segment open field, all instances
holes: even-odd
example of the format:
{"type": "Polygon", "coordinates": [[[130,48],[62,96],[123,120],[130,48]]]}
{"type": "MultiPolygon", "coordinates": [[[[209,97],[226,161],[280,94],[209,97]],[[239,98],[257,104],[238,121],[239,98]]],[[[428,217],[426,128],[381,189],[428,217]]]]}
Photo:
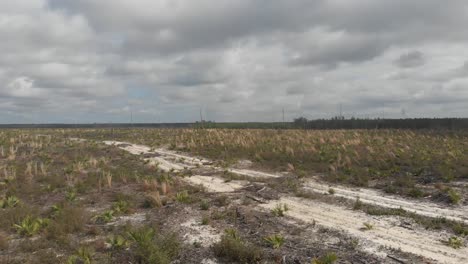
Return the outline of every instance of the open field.
{"type": "Polygon", "coordinates": [[[418,132],[393,130],[375,131],[233,130],[183,129],[46,129],[40,130],[0,130],[0,263],[468,263],[468,250],[465,246],[468,233],[468,132],[418,132]]]}

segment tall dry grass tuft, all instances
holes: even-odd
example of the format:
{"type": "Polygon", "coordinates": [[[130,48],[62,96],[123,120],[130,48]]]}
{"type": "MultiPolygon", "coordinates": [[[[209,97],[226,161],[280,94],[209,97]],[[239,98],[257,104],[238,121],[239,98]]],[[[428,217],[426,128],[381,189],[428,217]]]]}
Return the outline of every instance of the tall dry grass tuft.
{"type": "Polygon", "coordinates": [[[109,189],[112,188],[112,174],[110,172],[106,172],[105,174],[104,172],[104,178],[106,182],[107,186],[109,189]]]}

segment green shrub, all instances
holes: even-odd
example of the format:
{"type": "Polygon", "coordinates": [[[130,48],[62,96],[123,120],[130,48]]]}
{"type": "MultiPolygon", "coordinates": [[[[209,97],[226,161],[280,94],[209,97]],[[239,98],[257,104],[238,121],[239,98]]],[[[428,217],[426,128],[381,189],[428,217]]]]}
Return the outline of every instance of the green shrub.
{"type": "Polygon", "coordinates": [[[329,253],[319,258],[314,258],[316,259],[312,260],[312,264],[331,264],[335,263],[338,259],[337,255],[334,253],[329,253]]]}
{"type": "Polygon", "coordinates": [[[283,245],[285,241],[284,237],[278,234],[274,234],[264,238],[265,241],[271,246],[275,249],[279,248],[283,245]]]}
{"type": "Polygon", "coordinates": [[[210,205],[208,201],[206,200],[202,200],[200,203],[200,209],[203,210],[208,210],[210,207],[210,205]]]}
{"type": "Polygon", "coordinates": [[[457,204],[459,203],[461,199],[461,195],[456,191],[452,189],[449,188],[447,192],[448,198],[449,198],[449,202],[453,204],[457,204]]]}
{"type": "Polygon", "coordinates": [[[187,191],[181,191],[183,192],[178,192],[176,195],[176,200],[181,203],[190,203],[191,201],[191,199],[187,191]]]}
{"type": "Polygon", "coordinates": [[[19,206],[20,200],[15,196],[9,196],[4,199],[0,199],[0,208],[12,208],[17,206],[18,204],[19,206]]]}
{"type": "Polygon", "coordinates": [[[129,239],[132,243],[132,254],[137,263],[153,264],[151,263],[169,264],[177,255],[180,247],[180,243],[175,235],[168,235],[164,236],[155,232],[154,228],[142,227],[143,228],[133,229],[128,232],[129,239]]]}
{"type": "Polygon", "coordinates": [[[370,230],[374,229],[374,225],[370,223],[365,222],[364,224],[363,222],[363,226],[362,230],[370,230]]]}
{"type": "Polygon", "coordinates": [[[80,247],[75,254],[69,257],[67,261],[67,264],[90,264],[92,263],[92,259],[94,254],[94,250],[88,247],[80,247]]]}
{"type": "Polygon", "coordinates": [[[446,242],[445,240],[445,244],[455,249],[458,249],[464,246],[464,244],[463,239],[460,238],[455,236],[451,236],[446,242]]]}
{"type": "Polygon", "coordinates": [[[126,248],[130,243],[129,242],[127,239],[120,235],[115,235],[117,236],[112,236],[107,239],[108,244],[109,243],[112,250],[118,250],[126,248]]]}
{"type": "Polygon", "coordinates": [[[114,217],[114,211],[112,210],[107,210],[101,214],[98,215],[94,217],[96,223],[100,223],[100,224],[104,223],[108,223],[111,222],[114,217]]]}
{"type": "Polygon", "coordinates": [[[225,233],[221,238],[221,241],[213,245],[212,249],[217,257],[224,258],[230,262],[249,263],[256,263],[260,261],[263,257],[263,253],[260,249],[253,245],[248,244],[241,240],[236,231],[230,230],[225,233]]]}
{"type": "Polygon", "coordinates": [[[277,204],[274,209],[271,210],[271,211],[274,216],[283,217],[285,215],[284,213],[289,210],[287,204],[277,204]]]}
{"type": "Polygon", "coordinates": [[[38,218],[34,218],[30,216],[25,217],[20,223],[13,225],[16,230],[18,234],[25,236],[32,236],[34,235],[49,224],[49,220],[47,219],[38,218]]]}
{"type": "Polygon", "coordinates": [[[72,189],[68,190],[65,194],[65,197],[68,202],[73,202],[75,201],[77,197],[77,193],[76,190],[72,189]]]}
{"type": "Polygon", "coordinates": [[[131,206],[129,202],[124,200],[118,200],[112,204],[112,210],[113,210],[115,214],[126,214],[130,212],[130,210],[131,206]]]}

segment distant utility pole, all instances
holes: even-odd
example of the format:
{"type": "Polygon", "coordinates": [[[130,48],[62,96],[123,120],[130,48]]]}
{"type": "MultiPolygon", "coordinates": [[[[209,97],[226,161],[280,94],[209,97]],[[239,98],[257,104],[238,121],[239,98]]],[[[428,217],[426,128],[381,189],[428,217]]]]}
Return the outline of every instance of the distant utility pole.
{"type": "Polygon", "coordinates": [[[130,122],[132,127],[133,127],[133,110],[131,110],[130,122]]]}
{"type": "Polygon", "coordinates": [[[200,117],[200,121],[202,124],[203,121],[202,110],[201,106],[199,110],[200,117]]]}
{"type": "Polygon", "coordinates": [[[201,106],[199,110],[200,118],[200,125],[202,129],[203,127],[203,117],[202,112],[202,108],[201,106]]]}

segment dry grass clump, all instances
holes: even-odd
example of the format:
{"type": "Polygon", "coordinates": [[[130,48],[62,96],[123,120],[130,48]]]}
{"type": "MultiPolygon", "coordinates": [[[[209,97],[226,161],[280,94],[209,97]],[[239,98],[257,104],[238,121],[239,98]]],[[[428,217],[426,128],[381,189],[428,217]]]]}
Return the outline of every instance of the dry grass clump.
{"type": "Polygon", "coordinates": [[[71,233],[75,233],[84,231],[86,226],[90,219],[90,215],[86,210],[82,208],[69,205],[65,205],[65,206],[57,212],[52,219],[46,231],[48,238],[62,238],[67,235],[71,233]]]}
{"type": "Polygon", "coordinates": [[[213,250],[215,255],[226,260],[230,262],[245,263],[258,263],[263,257],[263,252],[257,247],[241,239],[236,230],[230,229],[231,230],[226,230],[225,234],[221,237],[221,241],[213,245],[213,250]]]}

